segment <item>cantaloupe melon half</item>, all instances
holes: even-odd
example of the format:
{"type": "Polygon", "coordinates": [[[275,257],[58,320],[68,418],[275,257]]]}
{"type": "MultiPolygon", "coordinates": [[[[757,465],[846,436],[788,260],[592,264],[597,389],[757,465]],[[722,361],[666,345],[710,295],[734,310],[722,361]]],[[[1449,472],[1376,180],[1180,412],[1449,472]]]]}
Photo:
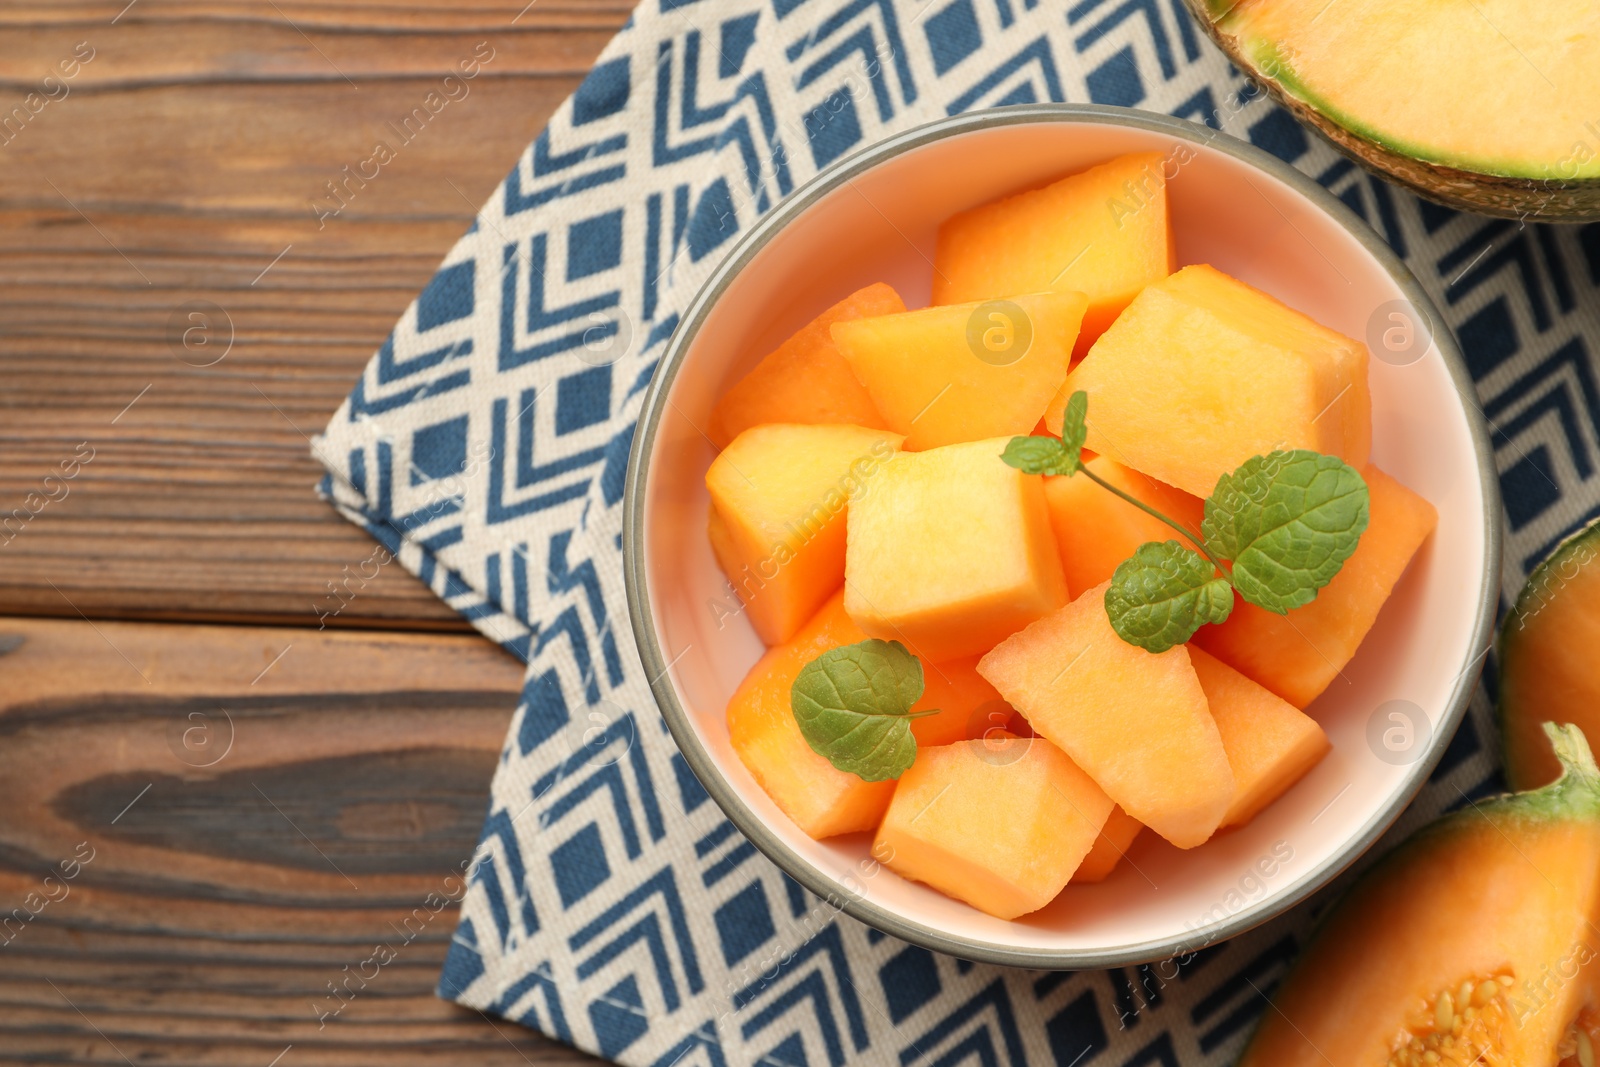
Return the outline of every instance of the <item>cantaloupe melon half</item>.
{"type": "Polygon", "coordinates": [[[1600,4],[1541,0],[1194,0],[1191,4],[1225,50],[1299,114],[1356,157],[1431,196],[1470,210],[1540,217],[1594,217],[1600,213],[1600,4]]]}

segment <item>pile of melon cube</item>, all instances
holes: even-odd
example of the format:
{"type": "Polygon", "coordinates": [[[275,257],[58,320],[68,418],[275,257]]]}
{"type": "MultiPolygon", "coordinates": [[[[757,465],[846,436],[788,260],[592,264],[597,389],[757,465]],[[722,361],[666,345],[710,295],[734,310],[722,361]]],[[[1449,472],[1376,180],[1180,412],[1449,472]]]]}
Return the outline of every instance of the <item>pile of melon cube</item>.
{"type": "Polygon", "coordinates": [[[1330,744],[1307,708],[1340,675],[1437,519],[1433,506],[1371,464],[1366,348],[1209,265],[1176,266],[1160,155],[1129,155],[950,218],[939,230],[930,307],[910,311],[887,284],[850,293],[764,358],[720,399],[707,432],[721,450],[708,471],[710,545],[767,649],[726,709],[732,745],[756,781],[800,830],[813,837],[873,833],[873,854],[893,870],[1006,920],[1040,909],[1071,883],[1106,879],[1146,829],[1184,850],[1249,821],[1320,761],[1330,744]],[[1102,598],[1115,568],[1143,542],[1173,539],[1173,529],[1082,477],[1028,476],[999,458],[1010,436],[1060,431],[1065,400],[1076,390],[1088,393],[1087,467],[1195,531],[1217,478],[1256,454],[1303,447],[1338,456],[1363,474],[1370,491],[1370,522],[1352,558],[1311,603],[1280,616],[1237,599],[1231,618],[1158,655],[1123,641],[1110,626],[1102,598]],[[806,744],[791,709],[791,686],[802,667],[824,651],[870,638],[898,641],[921,659],[927,688],[915,708],[939,711],[913,720],[917,759],[898,780],[870,782],[840,770],[806,744]],[[1148,194],[1130,214],[1128,185],[1148,194]]]}

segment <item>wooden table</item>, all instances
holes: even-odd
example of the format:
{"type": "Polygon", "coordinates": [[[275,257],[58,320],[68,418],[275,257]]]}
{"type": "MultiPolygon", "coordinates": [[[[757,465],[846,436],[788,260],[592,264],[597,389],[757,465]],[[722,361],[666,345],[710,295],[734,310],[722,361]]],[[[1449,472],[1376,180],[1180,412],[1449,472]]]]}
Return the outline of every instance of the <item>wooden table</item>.
{"type": "Polygon", "coordinates": [[[397,928],[471,853],[520,679],[520,665],[477,636],[414,579],[390,565],[320,631],[316,606],[373,544],[318,499],[308,443],[477,208],[628,15],[626,0],[110,0],[0,1],[0,1061],[207,1064],[593,1063],[521,1028],[447,1005],[431,993],[456,917],[446,909],[404,944],[397,928]],[[319,220],[311,203],[483,41],[494,53],[478,77],[334,217],[319,220]],[[334,1018],[328,992],[382,943],[400,946],[393,960],[334,1018]]]}

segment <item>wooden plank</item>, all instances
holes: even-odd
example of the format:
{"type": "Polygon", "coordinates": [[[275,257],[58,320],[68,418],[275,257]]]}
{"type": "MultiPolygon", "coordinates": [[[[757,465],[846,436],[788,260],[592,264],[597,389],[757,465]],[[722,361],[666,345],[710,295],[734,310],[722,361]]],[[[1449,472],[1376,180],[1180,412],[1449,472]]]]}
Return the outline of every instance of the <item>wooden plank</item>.
{"type": "MultiPolygon", "coordinates": [[[[457,6],[407,0],[324,3],[139,1],[112,24],[127,2],[0,3],[0,115],[5,113],[82,40],[95,49],[64,97],[50,103],[0,147],[0,503],[0,521],[56,496],[24,524],[0,525],[0,613],[315,625],[333,584],[370,557],[373,543],[312,494],[320,472],[306,435],[320,431],[384,336],[493,188],[627,15],[615,0],[457,6]],[[477,77],[406,144],[393,130],[483,42],[494,52],[477,77]],[[396,156],[333,217],[313,202],[384,138],[396,156]],[[180,339],[193,303],[206,301],[210,348],[186,349],[180,339]],[[63,463],[93,452],[71,479],[58,479],[63,463]]],[[[457,616],[397,566],[387,566],[328,625],[465,629],[457,616]]]]}
{"type": "Polygon", "coordinates": [[[574,1064],[595,1062],[518,1027],[451,1006],[432,994],[455,921],[455,907],[432,908],[458,890],[452,877],[471,854],[483,816],[487,787],[520,685],[521,665],[476,637],[0,618],[0,647],[23,642],[0,656],[0,899],[0,916],[38,906],[35,918],[0,929],[0,1061],[266,1065],[292,1044],[281,1067],[345,1064],[574,1064]],[[394,959],[364,966],[382,944],[394,959]],[[371,976],[345,987],[346,969],[371,976]],[[334,999],[328,983],[352,992],[334,999]]]}

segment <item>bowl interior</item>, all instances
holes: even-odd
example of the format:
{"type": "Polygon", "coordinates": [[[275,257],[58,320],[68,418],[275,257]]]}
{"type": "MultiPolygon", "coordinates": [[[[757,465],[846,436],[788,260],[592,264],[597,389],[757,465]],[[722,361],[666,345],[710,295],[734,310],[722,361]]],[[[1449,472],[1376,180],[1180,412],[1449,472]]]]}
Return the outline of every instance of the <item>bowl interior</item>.
{"type": "MultiPolygon", "coordinates": [[[[1444,740],[1420,738],[1409,762],[1380,759],[1369,740],[1375,716],[1389,727],[1385,703],[1404,700],[1424,711],[1435,735],[1455,725],[1463,679],[1475,677],[1487,583],[1488,509],[1471,422],[1438,346],[1407,366],[1372,360],[1374,461],[1439,508],[1439,528],[1409,570],[1356,658],[1310,711],[1332,738],[1333,751],[1309,776],[1246,827],[1185,853],[1145,832],[1114,876],[1098,886],[1070,886],[1051,907],[1018,921],[1004,922],[870,864],[865,834],[816,843],[797,830],[762,792],[729,747],[723,708],[763,648],[742,616],[728,617],[729,591],[707,545],[704,475],[715,454],[702,429],[718,396],[786,336],[849,291],[881,279],[895,285],[912,308],[928,302],[936,226],[955,212],[1134,150],[1172,151],[1184,143],[1175,132],[1085,122],[1033,121],[969,129],[904,151],[847,178],[807,204],[734,272],[691,337],[658,405],[656,436],[645,458],[640,566],[648,587],[648,611],[671,686],[704,752],[732,795],[771,836],[764,844],[780,865],[804,865],[864,900],[867,919],[893,917],[902,936],[960,939],[973,955],[1047,954],[1069,965],[1158,957],[1247,918],[1259,921],[1317,886],[1399,813],[1444,740]]],[[[1367,248],[1296,188],[1220,149],[1190,143],[1188,160],[1169,175],[1170,206],[1180,264],[1208,262],[1353,337],[1364,339],[1376,310],[1407,295],[1367,248]]]]}

